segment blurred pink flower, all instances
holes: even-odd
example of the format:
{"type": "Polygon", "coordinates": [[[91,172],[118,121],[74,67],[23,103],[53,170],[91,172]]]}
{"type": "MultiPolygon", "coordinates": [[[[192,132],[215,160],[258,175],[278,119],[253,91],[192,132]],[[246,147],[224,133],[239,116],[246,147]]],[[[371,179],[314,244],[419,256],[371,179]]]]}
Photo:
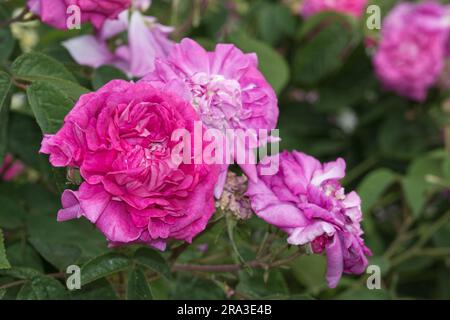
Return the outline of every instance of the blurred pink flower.
{"type": "Polygon", "coordinates": [[[301,5],[300,10],[301,16],[308,17],[323,11],[334,11],[348,14],[352,15],[356,17],[360,17],[363,13],[368,0],[304,0],[301,5]]]}
{"type": "Polygon", "coordinates": [[[446,46],[449,35],[449,25],[445,13],[445,7],[435,2],[425,2],[420,4],[408,3],[402,3],[396,6],[384,20],[379,47],[374,57],[374,65],[377,74],[384,87],[410,99],[421,102],[426,99],[428,89],[436,83],[443,70],[446,51],[446,46]]]}
{"type": "MultiPolygon", "coordinates": [[[[258,216],[267,222],[285,231],[289,236],[287,242],[293,245],[304,245],[309,244],[314,253],[326,252],[328,260],[327,274],[326,276],[329,287],[334,288],[340,280],[342,273],[361,274],[367,266],[368,262],[366,256],[371,254],[361,237],[363,233],[360,224],[362,217],[359,196],[354,192],[346,194],[339,182],[345,175],[345,163],[343,159],[323,164],[314,158],[299,152],[295,151],[291,153],[285,151],[278,156],[266,158],[262,163],[269,161],[279,161],[279,171],[276,175],[270,176],[260,175],[258,182],[249,181],[247,195],[250,197],[253,209],[258,216]]],[[[263,166],[261,163],[258,167],[258,173],[263,166]]]]}
{"type": "Polygon", "coordinates": [[[58,212],[58,221],[64,221],[84,216],[97,226],[104,234],[112,246],[134,243],[144,243],[164,251],[167,240],[174,239],[191,242],[194,236],[203,230],[215,210],[213,192],[214,186],[217,180],[217,168],[213,165],[175,163],[172,157],[172,151],[179,142],[171,140],[174,130],[182,129],[193,135],[194,122],[199,121],[198,115],[189,103],[143,82],[138,84],[120,80],[113,80],[95,92],[81,96],[78,102],[65,119],[63,127],[54,135],[45,135],[40,152],[50,155],[50,162],[57,167],[73,167],[80,168],[80,174],[84,180],[78,191],[66,190],[62,197],[63,209],[58,212]]]}
{"type": "MultiPolygon", "coordinates": [[[[231,44],[218,44],[213,52],[208,52],[196,42],[190,39],[183,39],[180,44],[174,46],[168,58],[156,60],[155,70],[141,80],[158,87],[167,89],[182,94],[194,107],[207,128],[217,129],[224,133],[228,129],[253,129],[257,135],[259,129],[271,130],[276,127],[279,112],[276,95],[272,88],[258,69],[258,63],[256,54],[246,54],[231,44]]],[[[239,164],[243,170],[250,179],[256,179],[255,161],[249,159],[248,164],[239,164]]],[[[223,165],[216,190],[216,198],[221,195],[227,175],[228,165],[223,165]]],[[[245,154],[252,158],[254,154],[249,151],[249,145],[244,141],[236,141],[236,154],[245,154]]],[[[258,143],[263,144],[267,142],[261,139],[258,143]]],[[[255,140],[259,139],[256,135],[255,140]]]]}
{"type": "Polygon", "coordinates": [[[0,167],[0,176],[1,180],[6,181],[10,181],[22,174],[25,168],[24,164],[20,161],[18,160],[14,161],[13,157],[10,153],[5,155],[3,163],[0,167]]]}
{"type": "Polygon", "coordinates": [[[31,12],[32,12],[39,16],[42,22],[59,29],[63,30],[67,29],[67,19],[73,14],[67,9],[71,6],[78,6],[81,15],[80,17],[82,23],[91,22],[94,27],[98,29],[102,27],[104,23],[107,19],[114,19],[123,11],[130,7],[131,3],[131,0],[28,0],[27,4],[31,12]]]}
{"type": "Polygon", "coordinates": [[[172,48],[173,43],[168,37],[174,28],[161,25],[156,22],[156,18],[142,15],[139,11],[124,11],[119,15],[119,19],[115,20],[107,20],[102,28],[96,36],[90,35],[86,35],[69,39],[63,43],[77,63],[95,68],[104,65],[113,65],[125,72],[129,77],[141,77],[154,70],[155,59],[158,57],[166,57],[172,48]],[[115,49],[111,49],[109,41],[124,32],[128,33],[127,41],[117,40],[115,49]]]}

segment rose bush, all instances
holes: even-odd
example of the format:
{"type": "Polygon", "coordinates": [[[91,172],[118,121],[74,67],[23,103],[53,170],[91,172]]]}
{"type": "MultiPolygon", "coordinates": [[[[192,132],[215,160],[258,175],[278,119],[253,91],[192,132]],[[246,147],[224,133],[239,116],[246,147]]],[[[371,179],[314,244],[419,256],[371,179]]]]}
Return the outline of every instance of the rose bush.
{"type": "Polygon", "coordinates": [[[448,267],[449,243],[450,133],[449,80],[450,8],[447,1],[402,1],[224,0],[194,1],[11,0],[0,2],[0,299],[236,299],[449,299],[450,285],[448,267]],[[81,268],[80,289],[76,288],[77,266],[81,268]]]}

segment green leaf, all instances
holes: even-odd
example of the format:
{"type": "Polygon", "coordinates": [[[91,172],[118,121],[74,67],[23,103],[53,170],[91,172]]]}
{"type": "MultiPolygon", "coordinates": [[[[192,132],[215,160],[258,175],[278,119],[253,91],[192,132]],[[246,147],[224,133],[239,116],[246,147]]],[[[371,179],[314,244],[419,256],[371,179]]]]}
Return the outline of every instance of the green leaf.
{"type": "Polygon", "coordinates": [[[35,119],[29,116],[17,113],[11,113],[9,118],[8,135],[8,150],[15,155],[28,166],[32,167],[42,172],[49,168],[48,159],[45,157],[39,154],[39,151],[42,139],[42,135],[41,131],[36,123],[35,119]]]}
{"type": "Polygon", "coordinates": [[[81,272],[82,277],[81,284],[84,285],[123,270],[130,266],[130,260],[126,256],[116,253],[112,252],[95,258],[89,261],[82,267],[81,272]]]}
{"type": "Polygon", "coordinates": [[[226,214],[226,221],[228,238],[229,238],[234,254],[238,263],[246,263],[245,259],[242,256],[237,246],[234,235],[235,230],[237,223],[237,221],[230,215],[232,214],[226,214]]]}
{"type": "Polygon", "coordinates": [[[83,286],[82,286],[80,290],[74,290],[70,292],[71,299],[76,300],[117,300],[117,295],[113,287],[110,282],[103,278],[83,286]]]}
{"type": "Polygon", "coordinates": [[[67,299],[68,294],[64,287],[60,282],[53,278],[45,276],[38,276],[24,284],[17,296],[17,300],[58,300],[67,299]]]}
{"type": "Polygon", "coordinates": [[[10,56],[13,51],[15,43],[15,41],[13,37],[9,28],[1,28],[0,31],[0,48],[2,48],[0,51],[0,64],[6,61],[10,56]]]}
{"type": "Polygon", "coordinates": [[[43,133],[56,133],[62,126],[65,117],[73,107],[73,103],[67,95],[52,84],[44,82],[36,81],[27,88],[27,92],[28,100],[38,123],[43,133]]]}
{"type": "Polygon", "coordinates": [[[151,300],[153,299],[149,284],[145,275],[143,271],[140,267],[135,267],[130,270],[128,277],[127,292],[127,300],[151,300]]]}
{"type": "Polygon", "coordinates": [[[388,169],[382,168],[371,172],[363,180],[358,187],[358,194],[360,195],[362,202],[362,210],[364,213],[368,213],[387,189],[390,186],[397,181],[397,175],[392,171],[388,169]]]}
{"type": "Polygon", "coordinates": [[[166,260],[157,252],[155,250],[145,247],[140,247],[134,254],[134,258],[135,262],[156,272],[161,274],[169,280],[172,276],[170,267],[166,260]]]}
{"type": "Polygon", "coordinates": [[[88,221],[82,220],[69,221],[62,223],[56,222],[55,212],[50,212],[45,215],[41,214],[30,216],[27,220],[27,228],[29,232],[29,241],[36,250],[49,262],[59,270],[65,270],[68,265],[85,263],[88,260],[103,254],[108,251],[107,244],[103,236],[96,230],[92,226],[88,221]]]}
{"type": "Polygon", "coordinates": [[[314,293],[318,293],[322,289],[326,287],[325,277],[326,269],[326,261],[324,256],[318,255],[306,255],[308,256],[303,256],[295,261],[292,268],[295,278],[303,285],[307,287],[310,292],[314,293]]]}
{"type": "Polygon", "coordinates": [[[9,104],[8,102],[9,92],[12,84],[10,76],[4,72],[0,72],[0,163],[3,163],[3,158],[5,153],[7,140],[8,121],[9,111],[9,104]]]}
{"type": "Polygon", "coordinates": [[[281,55],[265,43],[259,41],[239,33],[235,33],[229,36],[229,41],[233,43],[245,52],[250,53],[254,52],[258,55],[259,67],[261,71],[272,86],[278,95],[286,85],[289,79],[289,68],[282,55],[281,55]]]}
{"type": "Polygon", "coordinates": [[[265,274],[264,270],[258,269],[251,275],[244,271],[240,271],[239,274],[240,281],[237,287],[237,289],[239,292],[249,296],[251,298],[265,298],[278,295],[281,296],[288,295],[289,293],[288,287],[286,282],[281,271],[277,270],[271,270],[267,277],[265,274]]]}
{"type": "Polygon", "coordinates": [[[343,63],[343,55],[353,40],[354,35],[352,27],[348,25],[348,20],[342,16],[336,15],[331,16],[327,15],[314,18],[322,20],[307,23],[299,30],[302,45],[297,50],[294,57],[294,65],[293,67],[296,81],[302,84],[313,85],[338,69],[343,63]],[[307,40],[307,37],[315,28],[319,30],[307,40]]]}
{"type": "Polygon", "coordinates": [[[368,235],[367,240],[368,245],[372,248],[373,252],[380,253],[383,247],[381,239],[376,230],[375,223],[371,214],[370,211],[376,204],[385,191],[394,183],[398,180],[397,175],[389,169],[381,168],[369,173],[360,184],[357,189],[357,191],[361,198],[362,204],[362,210],[364,218],[362,223],[365,231],[368,235]]]}
{"type": "Polygon", "coordinates": [[[12,266],[16,267],[20,267],[31,268],[36,270],[40,272],[44,272],[43,262],[39,255],[28,243],[21,242],[17,242],[8,246],[6,250],[7,252],[8,258],[12,266]]]}
{"type": "Polygon", "coordinates": [[[218,286],[216,282],[196,277],[188,276],[183,275],[176,278],[176,281],[172,281],[172,289],[169,298],[175,300],[214,300],[225,299],[225,295],[223,290],[218,286]]]}
{"type": "Polygon", "coordinates": [[[279,42],[284,36],[292,35],[295,31],[296,19],[291,13],[288,7],[282,4],[270,3],[264,3],[262,7],[258,13],[258,26],[260,37],[266,42],[271,44],[275,44],[279,42]]]}
{"type": "Polygon", "coordinates": [[[341,300],[382,300],[391,299],[390,295],[387,291],[382,289],[378,290],[370,290],[366,288],[363,288],[359,289],[353,289],[343,292],[345,293],[339,294],[336,298],[336,299],[341,300]]]}
{"type": "Polygon", "coordinates": [[[15,229],[24,225],[22,220],[26,214],[25,212],[16,201],[0,194],[0,204],[1,202],[0,211],[0,227],[7,229],[15,229]]]}
{"type": "Polygon", "coordinates": [[[430,138],[436,134],[435,130],[437,129],[426,114],[421,115],[411,120],[406,118],[403,111],[401,112],[400,106],[396,106],[398,109],[386,115],[382,125],[381,126],[378,131],[378,143],[381,150],[384,155],[390,158],[402,160],[410,160],[418,157],[426,150],[427,150],[430,138]]]}
{"type": "Polygon", "coordinates": [[[34,269],[30,268],[15,267],[12,269],[4,270],[0,270],[0,275],[19,279],[24,280],[30,280],[34,278],[42,275],[40,272],[34,269]]]}
{"type": "Polygon", "coordinates": [[[116,79],[122,79],[127,80],[127,77],[125,73],[124,73],[120,70],[112,66],[105,65],[98,68],[94,71],[92,79],[92,85],[95,90],[99,89],[101,87],[110,81],[116,79]]]}
{"type": "Polygon", "coordinates": [[[59,80],[63,79],[69,81],[76,82],[75,77],[58,61],[46,55],[35,52],[30,53],[26,53],[18,57],[13,63],[11,67],[11,71],[14,76],[21,79],[33,81],[36,80],[59,80]]]}
{"type": "Polygon", "coordinates": [[[413,216],[417,218],[420,214],[425,204],[427,199],[426,194],[428,188],[423,179],[416,177],[404,177],[401,181],[405,197],[408,203],[408,204],[412,211],[413,216]]]}
{"type": "Polygon", "coordinates": [[[36,81],[41,81],[48,82],[67,94],[74,101],[78,99],[80,95],[88,92],[88,90],[77,83],[75,77],[60,63],[56,60],[50,57],[40,53],[33,52],[24,54],[17,58],[12,64],[11,71],[14,77],[18,79],[31,82],[36,81]]]}
{"type": "Polygon", "coordinates": [[[3,233],[1,228],[0,230],[0,269],[8,269],[11,267],[7,257],[5,248],[4,243],[4,238],[3,233]]]}
{"type": "Polygon", "coordinates": [[[414,217],[419,217],[423,210],[428,198],[435,192],[441,190],[442,186],[430,183],[429,180],[439,180],[443,177],[445,178],[444,170],[444,165],[447,154],[441,150],[437,150],[424,155],[418,158],[412,163],[408,169],[407,175],[402,180],[402,184],[405,196],[409,206],[411,209],[414,217]]]}

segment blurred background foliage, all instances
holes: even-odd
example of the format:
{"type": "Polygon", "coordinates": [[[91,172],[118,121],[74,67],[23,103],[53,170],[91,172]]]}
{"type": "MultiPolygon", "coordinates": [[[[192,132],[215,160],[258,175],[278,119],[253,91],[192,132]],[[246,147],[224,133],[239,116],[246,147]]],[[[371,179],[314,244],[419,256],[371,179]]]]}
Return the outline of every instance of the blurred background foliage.
{"type": "MultiPolygon", "coordinates": [[[[281,266],[256,269],[249,265],[238,272],[221,273],[179,270],[171,272],[170,265],[176,257],[178,264],[247,264],[260,258],[272,262],[290,256],[296,249],[285,247],[285,236],[255,217],[245,222],[237,221],[226,214],[217,213],[207,232],[202,233],[188,249],[179,244],[172,244],[177,249],[160,254],[148,248],[134,247],[110,250],[101,235],[87,221],[56,222],[61,190],[73,186],[66,180],[66,172],[49,168],[48,159],[38,154],[42,126],[50,131],[58,129],[62,119],[80,94],[96,88],[114,78],[126,78],[122,72],[107,66],[95,70],[77,65],[60,43],[65,39],[91,32],[90,26],[64,33],[33,21],[0,29],[0,159],[7,151],[26,164],[27,172],[13,182],[0,181],[0,288],[2,299],[115,299],[119,298],[238,299],[264,298],[283,299],[410,299],[415,298],[450,299],[450,138],[444,134],[450,123],[450,107],[449,92],[433,90],[424,104],[414,103],[383,90],[374,74],[367,39],[376,39],[379,31],[366,29],[365,22],[334,13],[319,14],[305,21],[294,12],[298,1],[244,0],[157,0],[147,13],[156,17],[164,24],[176,26],[175,39],[189,36],[211,50],[217,42],[233,42],[244,51],[258,53],[261,69],[279,96],[281,149],[301,150],[325,161],[341,157],[346,158],[348,173],[344,183],[347,190],[356,189],[363,199],[365,240],[375,255],[369,261],[382,269],[382,290],[367,290],[366,275],[359,277],[345,276],[335,290],[327,289],[325,281],[325,257],[306,254],[281,266]],[[82,265],[83,289],[69,292],[64,287],[65,267],[72,264],[82,265]],[[37,91],[50,108],[46,114],[32,101],[37,91]],[[23,84],[31,84],[26,91],[23,84]]],[[[0,5],[0,21],[10,17],[25,1],[1,0],[0,5]]],[[[381,6],[383,17],[397,1],[391,0],[371,1],[381,6]]]]}

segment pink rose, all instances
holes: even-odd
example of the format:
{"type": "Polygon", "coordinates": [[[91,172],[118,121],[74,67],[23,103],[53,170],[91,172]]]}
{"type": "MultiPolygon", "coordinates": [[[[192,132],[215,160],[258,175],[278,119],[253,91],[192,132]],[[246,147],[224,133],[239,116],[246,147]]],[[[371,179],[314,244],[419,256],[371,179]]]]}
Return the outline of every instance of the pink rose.
{"type": "Polygon", "coordinates": [[[71,6],[78,6],[81,16],[81,23],[90,22],[98,29],[101,28],[106,19],[116,18],[118,14],[130,7],[131,3],[131,0],[28,0],[28,6],[32,12],[39,16],[42,22],[59,29],[63,30],[67,29],[67,19],[72,16],[73,12],[67,9],[71,6]]]}
{"type": "Polygon", "coordinates": [[[10,181],[12,180],[21,174],[22,174],[25,168],[24,164],[20,161],[14,161],[13,156],[10,154],[6,154],[2,165],[0,165],[0,179],[4,181],[10,181]]]}
{"type": "Polygon", "coordinates": [[[311,16],[318,13],[325,11],[334,11],[338,12],[352,15],[356,17],[360,17],[363,13],[368,0],[304,0],[300,8],[300,12],[302,16],[307,17],[311,16]]]}
{"type": "MultiPolygon", "coordinates": [[[[224,133],[228,129],[252,130],[258,136],[259,128],[267,131],[275,129],[278,118],[278,108],[276,95],[272,88],[258,69],[258,63],[256,54],[246,54],[231,44],[218,44],[213,52],[208,52],[192,39],[183,39],[181,43],[174,46],[168,58],[164,59],[157,59],[155,70],[141,80],[160,88],[164,88],[182,94],[186,100],[191,102],[207,128],[216,129],[224,133]]],[[[236,147],[235,155],[249,155],[249,160],[245,163],[238,163],[243,170],[250,179],[256,179],[255,163],[250,145],[244,141],[235,141],[230,145],[236,147]]],[[[218,183],[216,187],[216,197],[220,197],[227,175],[228,162],[222,168],[218,183]]],[[[260,145],[268,142],[256,136],[260,145]]],[[[230,150],[224,150],[224,154],[231,154],[230,150]]]]}
{"type": "MultiPolygon", "coordinates": [[[[113,20],[106,20],[103,26],[96,35],[86,35],[75,37],[63,42],[63,46],[67,49],[77,63],[95,68],[104,65],[113,65],[126,73],[129,77],[141,77],[154,70],[155,66],[155,59],[159,57],[166,57],[174,44],[168,37],[174,28],[159,24],[154,17],[142,15],[138,10],[131,13],[128,10],[121,13],[117,19],[113,20]],[[119,40],[118,45],[112,47],[112,43],[116,43],[123,32],[128,32],[127,41],[119,40]]],[[[139,9],[145,9],[150,3],[133,1],[134,6],[139,5],[139,9]]]]}
{"type": "Polygon", "coordinates": [[[428,89],[436,83],[443,70],[449,26],[445,18],[445,7],[435,2],[426,2],[421,4],[405,3],[398,4],[384,20],[379,47],[374,59],[374,66],[379,79],[386,88],[411,99],[420,102],[426,99],[428,89]]]}
{"type": "MultiPolygon", "coordinates": [[[[276,161],[279,165],[279,172],[272,176],[260,175],[258,182],[250,181],[247,193],[251,200],[252,206],[256,214],[267,222],[285,231],[289,236],[287,242],[293,245],[310,245],[313,252],[318,253],[326,252],[328,260],[327,275],[328,287],[335,288],[343,273],[359,274],[363,273],[368,263],[366,256],[371,254],[361,237],[363,233],[360,226],[362,218],[359,196],[354,192],[346,194],[338,181],[345,176],[345,163],[343,159],[323,164],[314,158],[296,151],[291,153],[285,151],[278,156],[266,158],[262,163],[269,161],[276,161]]],[[[258,168],[259,174],[264,166],[260,164],[258,168]]]]}
{"type": "Polygon", "coordinates": [[[66,190],[62,197],[63,209],[58,212],[58,221],[64,221],[84,216],[97,226],[113,246],[134,243],[144,243],[163,250],[168,239],[175,239],[191,242],[194,236],[203,230],[215,210],[213,195],[213,188],[217,179],[217,166],[197,164],[180,164],[173,160],[172,152],[179,142],[172,139],[172,134],[181,129],[191,134],[198,117],[191,105],[173,95],[157,89],[148,84],[114,80],[95,92],[81,96],[74,108],[66,117],[63,127],[54,135],[45,135],[40,152],[50,155],[50,162],[57,167],[68,166],[78,168],[84,181],[78,191],[66,190]]]}

